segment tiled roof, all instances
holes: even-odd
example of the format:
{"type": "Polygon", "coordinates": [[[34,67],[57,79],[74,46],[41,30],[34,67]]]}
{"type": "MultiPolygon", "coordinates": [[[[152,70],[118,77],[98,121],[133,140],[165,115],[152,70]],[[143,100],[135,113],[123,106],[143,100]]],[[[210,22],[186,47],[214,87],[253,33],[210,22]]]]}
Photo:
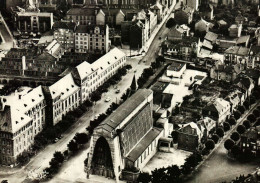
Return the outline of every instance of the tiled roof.
{"type": "Polygon", "coordinates": [[[166,70],[176,71],[180,71],[185,65],[185,63],[182,63],[174,62],[166,68],[168,69],[166,70]]]}
{"type": "Polygon", "coordinates": [[[65,99],[78,90],[79,90],[79,88],[75,83],[71,73],[69,73],[58,81],[49,87],[49,90],[53,100],[55,98],[60,95],[62,100],[65,99]]]}
{"type": "Polygon", "coordinates": [[[96,9],[92,8],[71,8],[67,13],[67,15],[78,15],[91,16],[95,16],[95,13],[96,9]]]}
{"type": "Polygon", "coordinates": [[[219,35],[212,32],[207,32],[206,36],[205,34],[205,39],[206,39],[212,42],[212,41],[216,41],[216,40],[218,36],[219,35]]]}
{"type": "Polygon", "coordinates": [[[103,72],[103,70],[105,70],[110,66],[112,65],[117,61],[125,56],[125,53],[120,50],[119,49],[115,47],[115,48],[111,50],[106,54],[93,63],[91,64],[84,62],[77,66],[76,68],[78,71],[79,75],[82,81],[84,79],[92,73],[97,70],[99,70],[99,72],[103,72]]]}
{"type": "Polygon", "coordinates": [[[62,21],[58,21],[53,24],[53,29],[64,29],[75,30],[76,26],[76,23],[74,22],[62,21]]]}

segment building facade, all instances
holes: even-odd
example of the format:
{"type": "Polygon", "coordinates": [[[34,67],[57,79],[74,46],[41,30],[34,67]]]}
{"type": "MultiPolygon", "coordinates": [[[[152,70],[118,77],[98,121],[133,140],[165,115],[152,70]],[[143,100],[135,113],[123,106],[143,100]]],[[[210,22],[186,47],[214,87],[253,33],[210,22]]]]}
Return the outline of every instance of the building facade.
{"type": "Polygon", "coordinates": [[[8,96],[1,96],[0,99],[1,108],[0,113],[0,160],[0,164],[8,165],[15,164],[17,157],[25,151],[28,151],[31,146],[34,142],[34,137],[42,130],[45,125],[45,121],[46,111],[45,112],[46,102],[44,96],[43,91],[41,86],[33,89],[28,87],[20,88],[14,93],[8,96]]]}

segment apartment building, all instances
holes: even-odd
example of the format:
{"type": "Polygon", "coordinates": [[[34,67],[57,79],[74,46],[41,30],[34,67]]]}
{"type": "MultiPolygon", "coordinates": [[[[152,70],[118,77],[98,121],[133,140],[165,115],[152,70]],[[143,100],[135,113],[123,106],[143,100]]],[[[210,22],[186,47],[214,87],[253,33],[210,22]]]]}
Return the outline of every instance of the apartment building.
{"type": "Polygon", "coordinates": [[[50,125],[55,125],[62,120],[62,116],[63,117],[70,111],[72,111],[77,108],[80,104],[80,88],[75,83],[71,73],[69,73],[58,81],[52,85],[48,87],[44,87],[45,95],[46,95],[47,107],[46,112],[49,114],[46,117],[51,124],[47,124],[50,125]]]}
{"type": "Polygon", "coordinates": [[[24,87],[20,88],[13,93],[7,96],[1,96],[0,99],[0,149],[0,164],[9,165],[14,164],[18,156],[25,151],[29,150],[29,149],[34,142],[34,137],[40,132],[41,132],[45,124],[45,110],[46,104],[42,88],[43,87],[39,86],[33,89],[28,87],[24,87]]]}
{"type": "Polygon", "coordinates": [[[104,54],[102,53],[107,53],[109,48],[109,30],[108,26],[96,25],[79,25],[76,30],[75,33],[75,52],[80,53],[88,53],[86,52],[95,53],[99,53],[104,54]]]}
{"type": "Polygon", "coordinates": [[[76,82],[80,84],[81,93],[80,98],[81,98],[81,102],[83,102],[89,97],[90,93],[94,91],[107,80],[115,74],[119,68],[121,68],[125,65],[126,61],[126,55],[122,51],[117,48],[114,48],[95,62],[91,64],[87,62],[84,62],[77,66],[73,72],[72,73],[74,77],[76,82]]]}
{"type": "Polygon", "coordinates": [[[61,21],[57,21],[59,22],[55,22],[53,26],[54,32],[54,39],[55,39],[61,44],[62,44],[65,49],[65,50],[74,51],[75,42],[74,35],[76,28],[77,24],[75,22],[61,21]]]}

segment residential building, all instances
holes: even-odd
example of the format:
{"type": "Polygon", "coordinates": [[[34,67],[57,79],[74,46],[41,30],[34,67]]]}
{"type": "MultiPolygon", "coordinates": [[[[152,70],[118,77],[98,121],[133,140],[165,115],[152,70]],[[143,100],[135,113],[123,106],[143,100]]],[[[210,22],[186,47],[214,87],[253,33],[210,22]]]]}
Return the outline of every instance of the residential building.
{"type": "Polygon", "coordinates": [[[42,88],[43,87],[39,86],[33,89],[28,87],[22,87],[18,89],[13,93],[7,96],[1,96],[0,99],[0,164],[4,165],[8,165],[15,164],[18,156],[24,152],[24,151],[28,151],[34,142],[34,137],[42,130],[45,125],[45,121],[46,111],[45,112],[46,103],[42,88]]]}
{"type": "Polygon", "coordinates": [[[53,13],[41,12],[18,11],[15,9],[13,9],[12,15],[14,26],[14,28],[21,32],[22,33],[26,33],[31,34],[35,33],[40,34],[48,31],[52,29],[53,23],[53,13]]]}
{"type": "Polygon", "coordinates": [[[183,0],[183,4],[190,7],[196,11],[198,10],[199,6],[199,0],[183,0]]]}
{"type": "Polygon", "coordinates": [[[169,41],[173,41],[183,39],[183,37],[188,36],[189,36],[190,28],[188,26],[184,25],[178,25],[170,29],[169,33],[167,34],[167,38],[169,41]]]}
{"type": "Polygon", "coordinates": [[[218,123],[214,120],[208,117],[204,117],[204,118],[198,121],[197,122],[198,126],[203,126],[204,128],[204,137],[208,138],[206,137],[208,137],[215,132],[217,124],[218,123]]]}
{"type": "Polygon", "coordinates": [[[204,117],[209,117],[216,121],[217,121],[217,126],[221,125],[222,123],[226,121],[227,117],[228,119],[231,113],[231,107],[229,102],[221,98],[216,98],[213,102],[209,102],[207,106],[202,109],[202,113],[204,117]]]}
{"type": "Polygon", "coordinates": [[[239,105],[241,105],[240,97],[242,92],[238,90],[237,90],[230,92],[225,98],[225,100],[230,102],[231,112],[232,113],[236,110],[239,105]]]}
{"type": "Polygon", "coordinates": [[[129,180],[135,181],[137,177],[134,180],[134,173],[130,172],[135,168],[141,170],[154,155],[157,151],[160,138],[163,137],[164,128],[157,128],[153,126],[152,110],[153,108],[153,94],[152,90],[146,89],[140,89],[121,105],[97,127],[94,130],[91,140],[90,150],[88,158],[88,166],[91,174],[105,176],[116,179],[119,182],[119,177],[124,180],[131,181],[129,180]]]}
{"type": "Polygon", "coordinates": [[[175,19],[178,24],[190,24],[192,22],[193,18],[194,9],[190,7],[186,6],[183,6],[182,8],[175,11],[174,19],[175,19]]]}
{"type": "Polygon", "coordinates": [[[249,77],[245,75],[240,75],[239,77],[235,79],[233,83],[234,83],[234,86],[236,86],[244,93],[246,98],[250,96],[254,87],[254,83],[253,79],[252,79],[249,77]]]}
{"type": "Polygon", "coordinates": [[[239,63],[234,65],[217,65],[211,68],[210,71],[210,76],[212,79],[221,80],[229,82],[233,82],[238,76],[241,72],[239,63]]]}
{"type": "Polygon", "coordinates": [[[125,65],[126,61],[126,57],[125,53],[124,53],[117,48],[115,48],[111,50],[106,54],[90,65],[88,62],[84,62],[77,66],[72,73],[75,79],[75,81],[80,87],[80,94],[81,102],[83,102],[87,99],[88,99],[90,94],[94,91],[117,72],[117,70],[121,68],[125,65]]]}
{"type": "Polygon", "coordinates": [[[66,19],[70,21],[72,21],[80,25],[95,25],[96,23],[96,15],[98,11],[97,9],[93,8],[72,8],[67,12],[66,17],[66,19]]]}
{"type": "Polygon", "coordinates": [[[166,74],[167,77],[180,78],[181,78],[183,74],[186,69],[186,64],[184,63],[173,62],[170,66],[167,67],[166,74]]]}
{"type": "Polygon", "coordinates": [[[205,0],[203,1],[202,1],[199,7],[199,12],[200,10],[201,17],[207,20],[213,20],[214,16],[214,10],[213,6],[209,3],[209,0],[205,0]]]}
{"type": "Polygon", "coordinates": [[[256,156],[259,156],[260,154],[260,126],[256,126],[258,127],[252,127],[248,129],[245,133],[241,134],[240,147],[243,153],[244,152],[248,150],[256,156]]]}
{"type": "Polygon", "coordinates": [[[233,24],[229,27],[228,31],[229,29],[229,36],[232,37],[240,37],[241,36],[242,28],[242,24],[233,24]]]}
{"type": "Polygon", "coordinates": [[[181,125],[180,129],[178,129],[178,149],[182,149],[188,151],[196,151],[199,145],[200,144],[204,134],[204,130],[205,130],[203,126],[199,126],[195,123],[193,122],[188,123],[183,125],[181,125]]]}
{"type": "Polygon", "coordinates": [[[56,39],[65,49],[66,50],[70,51],[74,51],[75,44],[75,40],[74,33],[76,29],[77,24],[75,22],[61,21],[56,21],[53,26],[54,34],[54,39],[56,39]]]}
{"type": "Polygon", "coordinates": [[[75,35],[75,52],[80,53],[88,53],[86,52],[93,53],[98,53],[103,54],[108,52],[109,50],[109,30],[108,26],[96,25],[97,26],[89,25],[80,25],[76,28],[75,35]]]}
{"type": "Polygon", "coordinates": [[[259,46],[253,45],[250,47],[250,56],[252,60],[251,64],[252,62],[252,65],[253,63],[252,68],[257,67],[255,68],[260,68],[260,44],[259,46]]]}
{"type": "Polygon", "coordinates": [[[46,112],[47,113],[46,120],[50,123],[47,125],[53,126],[60,122],[65,115],[69,112],[75,110],[80,104],[81,99],[80,94],[80,87],[75,83],[71,73],[69,73],[58,81],[56,82],[52,85],[48,87],[44,87],[44,91],[47,103],[46,112]]]}
{"type": "Polygon", "coordinates": [[[210,30],[211,29],[212,29],[214,25],[211,23],[207,21],[202,18],[201,17],[201,21],[200,19],[197,23],[196,21],[195,28],[195,30],[201,32],[209,32],[210,30]]]}

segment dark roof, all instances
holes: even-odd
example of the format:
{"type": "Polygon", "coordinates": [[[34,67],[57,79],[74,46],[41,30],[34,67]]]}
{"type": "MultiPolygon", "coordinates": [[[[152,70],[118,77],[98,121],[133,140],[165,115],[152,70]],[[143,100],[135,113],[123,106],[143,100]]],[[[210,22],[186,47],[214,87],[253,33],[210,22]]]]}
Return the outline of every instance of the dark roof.
{"type": "Polygon", "coordinates": [[[260,77],[260,70],[258,69],[247,69],[245,74],[253,79],[259,79],[260,77]]]}
{"type": "Polygon", "coordinates": [[[128,116],[143,102],[147,99],[147,97],[153,93],[153,91],[149,89],[139,89],[138,91],[125,102],[114,111],[110,116],[106,118],[106,120],[101,123],[96,129],[101,129],[106,131],[110,133],[128,116]]]}
{"type": "Polygon", "coordinates": [[[250,78],[246,77],[239,77],[234,80],[234,84],[238,84],[241,83],[245,88],[249,89],[251,83],[250,78]]]}
{"type": "Polygon", "coordinates": [[[221,72],[223,72],[231,74],[235,72],[237,74],[239,74],[241,72],[239,68],[239,65],[237,64],[235,65],[226,65],[228,66],[224,65],[218,65],[218,66],[217,70],[221,72]]]}
{"type": "Polygon", "coordinates": [[[128,155],[126,158],[131,161],[134,162],[138,159],[147,148],[154,140],[160,133],[162,130],[163,129],[153,128],[142,138],[142,139],[128,155]]]}
{"type": "Polygon", "coordinates": [[[180,71],[185,65],[185,63],[182,63],[174,62],[169,66],[168,65],[167,70],[176,71],[180,71]]]}
{"type": "Polygon", "coordinates": [[[260,132],[260,126],[256,126],[258,127],[252,127],[246,131],[246,132],[241,135],[243,137],[245,137],[251,139],[258,140],[260,132]]]}
{"type": "Polygon", "coordinates": [[[260,46],[253,45],[250,50],[250,52],[253,52],[253,55],[257,55],[260,56],[260,46]]]}
{"type": "Polygon", "coordinates": [[[170,84],[166,82],[157,81],[151,88],[152,90],[157,92],[160,91],[161,92],[165,90],[165,88],[170,84]]]}
{"type": "Polygon", "coordinates": [[[95,16],[96,14],[97,9],[93,8],[71,8],[67,13],[67,15],[80,15],[91,16],[95,16]]]}
{"type": "Polygon", "coordinates": [[[66,29],[75,30],[76,26],[76,23],[74,22],[70,22],[58,21],[54,23],[53,28],[56,29],[66,29]]]}
{"type": "Polygon", "coordinates": [[[214,41],[218,38],[218,34],[216,34],[212,32],[208,32],[205,36],[205,40],[206,39],[210,41],[214,41]]]}
{"type": "MultiPolygon", "coordinates": [[[[78,25],[76,29],[76,33],[90,33],[91,29],[94,33],[94,29],[97,27],[101,28],[100,29],[100,31],[105,30],[105,26],[101,25],[78,25]]],[[[105,35],[105,32],[104,33],[105,35]]]]}

